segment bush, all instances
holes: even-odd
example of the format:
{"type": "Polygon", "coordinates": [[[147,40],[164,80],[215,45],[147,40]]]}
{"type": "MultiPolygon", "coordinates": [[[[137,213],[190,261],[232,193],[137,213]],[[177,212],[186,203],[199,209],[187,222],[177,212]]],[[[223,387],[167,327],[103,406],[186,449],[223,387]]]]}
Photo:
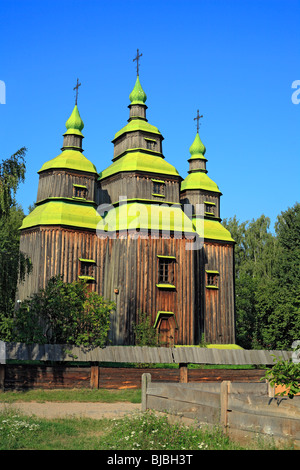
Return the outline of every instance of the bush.
{"type": "Polygon", "coordinates": [[[15,341],[28,343],[51,344],[68,344],[103,347],[106,343],[110,324],[110,315],[115,308],[115,303],[105,300],[99,295],[94,292],[89,292],[86,283],[82,281],[75,281],[71,283],[64,283],[61,277],[52,277],[45,288],[41,290],[29,299],[24,301],[15,316],[13,336],[15,341]]]}
{"type": "Polygon", "coordinates": [[[281,358],[277,360],[274,355],[274,366],[266,372],[265,376],[272,386],[281,385],[285,387],[286,391],[281,392],[279,395],[282,396],[287,393],[289,398],[293,398],[296,394],[300,392],[300,363],[295,363],[291,360],[286,360],[286,361],[281,358]]]}

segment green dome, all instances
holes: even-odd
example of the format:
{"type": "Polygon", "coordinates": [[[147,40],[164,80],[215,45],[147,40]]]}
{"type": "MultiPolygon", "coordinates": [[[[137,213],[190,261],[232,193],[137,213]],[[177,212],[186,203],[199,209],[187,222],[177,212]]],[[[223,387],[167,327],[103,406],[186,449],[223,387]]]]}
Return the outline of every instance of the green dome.
{"type": "Polygon", "coordinates": [[[75,105],[71,115],[65,124],[67,129],[66,133],[64,135],[70,134],[74,134],[83,136],[81,132],[84,127],[84,124],[80,116],[79,111],[77,105],[75,105]]]}
{"type": "Polygon", "coordinates": [[[139,78],[139,76],[137,76],[137,79],[134,87],[132,91],[129,96],[129,98],[131,102],[131,104],[145,104],[146,100],[147,100],[147,96],[143,89],[142,88],[139,78]]]}
{"type": "Polygon", "coordinates": [[[143,171],[153,173],[157,173],[163,175],[174,175],[179,176],[179,174],[175,167],[168,163],[161,157],[150,155],[139,151],[135,151],[127,154],[117,160],[113,163],[106,169],[100,173],[99,178],[100,180],[117,173],[128,171],[143,171]]]}
{"type": "Polygon", "coordinates": [[[206,173],[202,172],[192,172],[182,181],[181,186],[181,191],[190,190],[200,190],[198,189],[205,190],[220,193],[221,193],[216,183],[208,177],[206,173]]]}
{"type": "Polygon", "coordinates": [[[61,154],[45,163],[38,172],[39,173],[46,170],[55,169],[69,169],[91,173],[97,173],[97,170],[93,163],[88,160],[80,151],[74,150],[64,150],[61,154]]]}
{"type": "Polygon", "coordinates": [[[206,151],[206,149],[201,140],[198,131],[196,135],[196,136],[189,150],[191,155],[191,158],[203,158],[204,155],[206,151]]]}

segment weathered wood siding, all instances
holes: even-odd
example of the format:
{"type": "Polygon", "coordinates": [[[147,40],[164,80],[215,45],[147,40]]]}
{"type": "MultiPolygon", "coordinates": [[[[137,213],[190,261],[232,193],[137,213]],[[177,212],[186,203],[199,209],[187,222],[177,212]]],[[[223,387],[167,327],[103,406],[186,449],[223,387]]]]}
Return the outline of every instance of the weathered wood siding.
{"type": "Polygon", "coordinates": [[[65,282],[71,282],[78,279],[79,273],[79,258],[88,259],[92,259],[96,261],[94,271],[95,282],[91,287],[102,295],[104,268],[103,263],[106,241],[97,237],[95,232],[91,231],[87,231],[56,226],[42,226],[35,229],[23,230],[20,243],[20,250],[31,258],[33,266],[33,272],[26,278],[26,282],[19,284],[17,298],[23,300],[40,289],[45,287],[49,279],[54,276],[62,275],[65,282]]]}
{"type": "Polygon", "coordinates": [[[178,344],[194,344],[194,311],[193,292],[194,288],[193,267],[194,260],[193,251],[186,250],[186,239],[173,238],[153,238],[149,235],[134,237],[129,233],[126,238],[109,239],[105,259],[104,297],[112,299],[117,303],[117,314],[112,319],[111,339],[114,344],[133,344],[133,325],[137,320],[137,312],[143,312],[151,316],[153,325],[159,311],[174,312],[178,326],[178,344]],[[157,287],[158,279],[158,255],[175,256],[176,260],[174,264],[174,281],[175,289],[162,289],[157,287]]]}
{"type": "Polygon", "coordinates": [[[203,248],[196,253],[197,272],[201,274],[199,275],[200,281],[197,287],[199,291],[196,295],[196,303],[200,316],[200,328],[201,334],[204,333],[205,341],[214,344],[235,344],[235,306],[234,283],[234,245],[227,243],[205,241],[203,248]],[[207,283],[206,270],[214,270],[219,272],[218,280],[219,284],[218,289],[211,289],[206,287],[207,283]]]}
{"type": "Polygon", "coordinates": [[[87,187],[87,195],[86,199],[94,201],[96,196],[95,192],[96,186],[96,176],[93,174],[81,172],[62,170],[48,170],[50,171],[45,171],[40,174],[37,198],[37,202],[38,202],[49,197],[63,197],[72,198],[74,194],[73,193],[74,184],[83,185],[87,187]]]}
{"type": "Polygon", "coordinates": [[[136,172],[125,172],[114,175],[99,182],[99,198],[97,201],[98,204],[105,203],[115,203],[119,201],[119,197],[123,196],[127,199],[144,199],[159,201],[162,205],[165,201],[175,203],[179,203],[180,178],[173,177],[169,176],[150,174],[149,175],[136,172]],[[152,178],[165,181],[165,197],[153,196],[154,195],[152,178]]]}

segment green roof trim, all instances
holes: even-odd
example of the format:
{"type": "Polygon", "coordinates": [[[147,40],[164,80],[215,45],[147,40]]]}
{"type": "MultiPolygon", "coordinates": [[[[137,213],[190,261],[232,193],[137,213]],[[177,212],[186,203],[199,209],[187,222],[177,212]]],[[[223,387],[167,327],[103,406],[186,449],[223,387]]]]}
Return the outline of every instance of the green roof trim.
{"type": "Polygon", "coordinates": [[[143,230],[164,231],[168,234],[170,232],[191,233],[195,234],[192,221],[189,219],[180,206],[169,206],[154,204],[146,204],[135,202],[134,203],[122,204],[109,211],[98,226],[98,230],[102,232],[113,232],[125,230],[143,230]]]}
{"type": "Polygon", "coordinates": [[[194,227],[199,236],[205,239],[209,239],[214,240],[231,242],[234,243],[234,239],[231,236],[230,232],[224,227],[222,225],[218,220],[210,219],[201,219],[196,217],[192,219],[193,221],[194,227]]]}
{"type": "Polygon", "coordinates": [[[119,159],[113,162],[109,167],[102,171],[99,175],[99,179],[101,180],[115,174],[123,172],[134,171],[142,171],[150,173],[155,173],[175,176],[179,176],[179,174],[175,167],[167,162],[162,158],[158,156],[155,156],[138,151],[126,154],[119,159]]]}
{"type": "Polygon", "coordinates": [[[181,191],[197,189],[200,189],[218,193],[221,193],[216,183],[208,177],[206,173],[202,172],[195,172],[188,174],[188,176],[182,181],[181,186],[181,191]]]}
{"type": "Polygon", "coordinates": [[[94,164],[87,159],[80,151],[76,150],[64,150],[61,154],[45,163],[38,172],[39,173],[47,170],[56,169],[68,169],[87,172],[97,174],[97,170],[94,164]]]}
{"type": "Polygon", "coordinates": [[[96,230],[97,224],[102,220],[95,207],[89,204],[71,202],[56,200],[51,200],[43,204],[37,206],[28,216],[23,219],[21,230],[30,228],[35,226],[46,225],[62,225],[96,230]]]}

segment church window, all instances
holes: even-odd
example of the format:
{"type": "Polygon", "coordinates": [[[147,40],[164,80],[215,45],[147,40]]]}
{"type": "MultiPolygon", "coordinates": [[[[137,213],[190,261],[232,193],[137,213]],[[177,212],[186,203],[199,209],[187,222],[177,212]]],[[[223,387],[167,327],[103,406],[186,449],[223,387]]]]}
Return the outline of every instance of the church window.
{"type": "Polygon", "coordinates": [[[84,199],[86,199],[87,195],[87,187],[83,185],[79,185],[75,184],[73,186],[73,197],[84,199]]]}
{"type": "Polygon", "coordinates": [[[80,258],[79,261],[80,261],[79,278],[81,279],[94,280],[94,270],[95,262],[94,260],[84,259],[80,258]]]}
{"type": "Polygon", "coordinates": [[[216,207],[215,203],[207,202],[205,200],[204,204],[205,206],[205,214],[208,215],[214,216],[215,214],[216,207]]]}
{"type": "Polygon", "coordinates": [[[146,148],[149,150],[155,150],[156,146],[156,141],[154,140],[149,139],[145,139],[146,141],[146,148]]]}
{"type": "Polygon", "coordinates": [[[210,270],[206,270],[206,288],[218,289],[219,287],[219,272],[217,271],[210,270]]]}
{"type": "Polygon", "coordinates": [[[165,182],[162,180],[158,180],[152,179],[153,188],[153,192],[152,195],[154,196],[165,197],[165,182]]]}
{"type": "Polygon", "coordinates": [[[158,255],[158,282],[157,287],[170,287],[175,288],[174,283],[174,269],[175,257],[171,256],[168,256],[158,255]]]}

